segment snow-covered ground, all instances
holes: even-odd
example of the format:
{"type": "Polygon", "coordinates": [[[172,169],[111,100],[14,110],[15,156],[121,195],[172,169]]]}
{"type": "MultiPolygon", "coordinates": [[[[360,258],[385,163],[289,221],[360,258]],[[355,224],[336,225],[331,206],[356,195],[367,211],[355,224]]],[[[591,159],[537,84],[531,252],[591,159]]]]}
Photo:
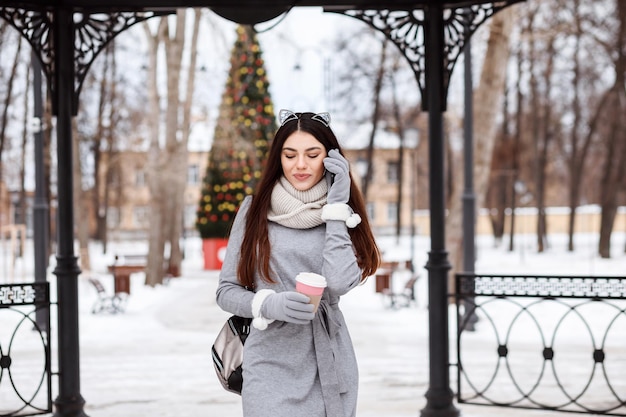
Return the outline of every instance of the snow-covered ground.
{"type": "MultiPolygon", "coordinates": [[[[119,417],[133,415],[157,417],[241,416],[240,397],[223,390],[214,374],[210,352],[214,337],[228,315],[216,306],[214,296],[218,278],[217,271],[203,271],[200,239],[185,239],[186,254],[181,277],[170,280],[168,285],[153,288],[143,285],[143,273],[131,276],[131,294],[124,314],[91,314],[91,307],[96,299],[96,292],[82,273],[79,283],[81,393],[86,401],[85,412],[92,417],[119,417]]],[[[386,309],[380,294],[375,292],[375,280],[371,279],[343,298],[341,303],[354,343],[360,370],[359,417],[416,417],[425,406],[429,374],[427,292],[427,272],[424,268],[429,247],[429,237],[419,236],[414,240],[415,256],[420,275],[416,288],[418,305],[396,310],[386,309]]],[[[509,252],[488,237],[478,238],[476,271],[481,273],[530,274],[626,275],[625,234],[614,235],[612,259],[601,259],[596,255],[597,237],[590,235],[577,236],[576,252],[568,254],[564,236],[550,236],[547,253],[536,254],[531,236],[521,237],[516,252],[509,252]]],[[[98,276],[109,292],[113,291],[113,278],[105,271],[115,252],[142,252],[146,244],[134,242],[132,246],[127,243],[111,243],[107,254],[101,254],[101,248],[95,244],[90,251],[94,274],[98,276]]],[[[463,416],[520,416],[553,417],[563,413],[508,409],[455,403],[463,416]]],[[[380,238],[380,244],[388,258],[405,258],[412,244],[404,238],[398,246],[393,238],[380,238]]],[[[32,279],[32,242],[28,242],[24,258],[17,261],[14,272],[17,280],[32,279]]],[[[472,336],[479,343],[491,336],[488,321],[481,320],[472,336]]],[[[7,277],[7,253],[4,249],[0,255],[0,269],[7,277]]],[[[454,331],[451,327],[451,362],[456,362],[454,331]]],[[[6,332],[0,328],[0,344],[6,351],[6,332]]],[[[616,374],[622,379],[620,387],[624,387],[626,365],[616,374]]],[[[456,374],[451,368],[451,386],[456,389],[456,374]]],[[[401,285],[405,278],[396,275],[394,285],[401,285]]],[[[53,398],[56,394],[56,378],[52,378],[53,398]]],[[[6,387],[5,377],[0,388],[0,399],[6,387]]],[[[616,325],[625,327],[623,313],[616,325]]],[[[50,273],[53,294],[55,292],[54,275],[50,273]]]]}

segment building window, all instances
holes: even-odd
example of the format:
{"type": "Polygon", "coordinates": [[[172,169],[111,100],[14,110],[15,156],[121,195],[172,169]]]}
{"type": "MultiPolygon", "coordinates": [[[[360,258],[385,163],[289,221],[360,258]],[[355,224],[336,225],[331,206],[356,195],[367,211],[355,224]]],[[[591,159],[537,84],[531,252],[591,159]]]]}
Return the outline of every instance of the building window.
{"type": "Polygon", "coordinates": [[[387,182],[390,184],[394,184],[398,183],[399,178],[398,171],[399,165],[397,161],[388,161],[387,164],[387,182]]]}
{"type": "Polygon", "coordinates": [[[115,169],[114,169],[109,172],[110,177],[110,186],[113,187],[118,188],[120,184],[120,175],[119,170],[115,169]]]}
{"type": "Polygon", "coordinates": [[[199,166],[200,165],[194,164],[188,166],[187,177],[187,183],[191,185],[196,185],[200,183],[199,166]]]}
{"type": "Polygon", "coordinates": [[[149,208],[146,206],[138,206],[133,208],[133,226],[136,228],[144,228],[148,227],[149,223],[149,208]]]}
{"type": "Polygon", "coordinates": [[[120,225],[120,213],[118,208],[116,207],[108,207],[107,210],[106,215],[106,219],[107,227],[110,229],[117,229],[120,225]]]}
{"type": "Polygon", "coordinates": [[[191,229],[195,228],[197,206],[195,205],[186,205],[184,211],[184,221],[183,219],[185,229],[191,229]]]}
{"type": "Polygon", "coordinates": [[[139,169],[135,170],[135,186],[138,187],[144,187],[146,184],[145,173],[142,169],[139,169]]]}
{"type": "Polygon", "coordinates": [[[368,202],[366,205],[366,210],[368,218],[373,222],[375,218],[375,206],[373,202],[368,202]]]}
{"type": "MultiPolygon", "coordinates": [[[[366,159],[359,157],[355,163],[355,170],[357,175],[358,175],[360,182],[360,187],[362,187],[365,182],[365,178],[367,174],[368,166],[369,165],[366,159]]],[[[372,168],[372,179],[373,177],[373,166],[372,168]]]]}
{"type": "Polygon", "coordinates": [[[393,202],[389,202],[391,203],[387,203],[387,219],[389,224],[396,224],[397,222],[397,203],[393,202]]]}

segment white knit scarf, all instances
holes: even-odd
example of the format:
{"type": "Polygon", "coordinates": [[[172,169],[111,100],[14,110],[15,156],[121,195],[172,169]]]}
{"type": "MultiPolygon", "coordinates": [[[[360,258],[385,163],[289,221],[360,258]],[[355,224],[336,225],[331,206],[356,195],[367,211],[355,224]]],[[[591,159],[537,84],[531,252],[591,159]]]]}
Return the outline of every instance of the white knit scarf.
{"type": "Polygon", "coordinates": [[[287,227],[298,229],[307,229],[315,227],[325,222],[321,219],[322,207],[326,204],[328,187],[324,178],[311,188],[304,191],[300,191],[294,188],[283,175],[273,188],[271,199],[271,205],[268,215],[268,220],[275,222],[287,227]]]}

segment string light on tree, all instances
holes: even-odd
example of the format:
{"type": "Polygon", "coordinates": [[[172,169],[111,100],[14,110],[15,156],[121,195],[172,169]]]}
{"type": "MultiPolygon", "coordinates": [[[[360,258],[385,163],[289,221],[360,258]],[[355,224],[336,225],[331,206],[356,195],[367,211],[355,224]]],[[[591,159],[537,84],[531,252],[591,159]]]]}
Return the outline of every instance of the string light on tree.
{"type": "Polygon", "coordinates": [[[252,194],[266,161],[270,140],[277,129],[273,105],[269,92],[269,84],[260,46],[252,27],[239,25],[237,29],[237,37],[231,53],[231,66],[222,98],[207,169],[203,182],[202,194],[198,205],[196,226],[202,238],[226,238],[231,224],[239,207],[245,196],[252,194]]]}

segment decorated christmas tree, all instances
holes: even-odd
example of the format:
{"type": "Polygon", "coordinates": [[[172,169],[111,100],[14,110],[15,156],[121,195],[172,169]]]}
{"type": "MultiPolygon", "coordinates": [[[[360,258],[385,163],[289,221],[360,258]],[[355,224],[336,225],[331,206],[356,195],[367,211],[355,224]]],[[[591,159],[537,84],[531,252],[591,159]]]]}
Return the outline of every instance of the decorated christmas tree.
{"type": "Polygon", "coordinates": [[[202,238],[225,238],[240,204],[246,196],[252,193],[260,176],[266,160],[270,141],[276,130],[275,114],[269,91],[269,85],[260,46],[251,26],[237,26],[237,39],[233,47],[230,62],[231,66],[220,106],[206,173],[203,182],[202,192],[197,212],[196,226],[202,238]]]}

